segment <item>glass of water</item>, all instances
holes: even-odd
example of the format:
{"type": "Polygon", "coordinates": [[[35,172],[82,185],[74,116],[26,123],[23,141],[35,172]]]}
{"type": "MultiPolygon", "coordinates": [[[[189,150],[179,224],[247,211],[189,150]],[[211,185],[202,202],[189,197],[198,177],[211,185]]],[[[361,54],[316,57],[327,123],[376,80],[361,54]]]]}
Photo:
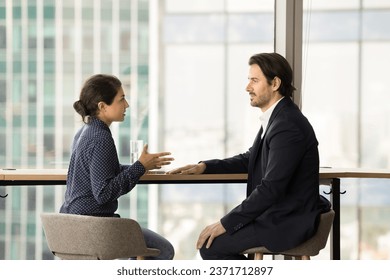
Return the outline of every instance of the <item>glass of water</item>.
{"type": "Polygon", "coordinates": [[[143,140],[130,140],[130,164],[134,164],[139,158],[142,152],[143,148],[143,140]]]}

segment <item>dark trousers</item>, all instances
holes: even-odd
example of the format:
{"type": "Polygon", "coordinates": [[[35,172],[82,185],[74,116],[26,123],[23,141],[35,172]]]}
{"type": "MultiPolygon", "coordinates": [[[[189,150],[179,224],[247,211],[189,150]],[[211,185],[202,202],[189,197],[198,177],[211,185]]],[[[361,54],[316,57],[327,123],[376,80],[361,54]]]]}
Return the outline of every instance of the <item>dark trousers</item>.
{"type": "Polygon", "coordinates": [[[246,256],[241,254],[244,251],[249,248],[262,246],[255,233],[253,224],[249,224],[238,231],[232,234],[225,233],[215,238],[210,248],[208,249],[205,248],[206,242],[200,250],[200,254],[204,260],[244,260],[248,258],[246,256]]]}

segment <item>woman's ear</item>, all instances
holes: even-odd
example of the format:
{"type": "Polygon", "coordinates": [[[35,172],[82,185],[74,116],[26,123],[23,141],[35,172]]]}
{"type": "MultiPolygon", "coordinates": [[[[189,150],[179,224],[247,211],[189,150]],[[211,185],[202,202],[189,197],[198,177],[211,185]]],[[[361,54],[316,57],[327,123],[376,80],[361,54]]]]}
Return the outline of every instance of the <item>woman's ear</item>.
{"type": "Polygon", "coordinates": [[[102,111],[105,107],[105,103],[101,101],[101,102],[98,103],[98,107],[99,111],[102,111]]]}

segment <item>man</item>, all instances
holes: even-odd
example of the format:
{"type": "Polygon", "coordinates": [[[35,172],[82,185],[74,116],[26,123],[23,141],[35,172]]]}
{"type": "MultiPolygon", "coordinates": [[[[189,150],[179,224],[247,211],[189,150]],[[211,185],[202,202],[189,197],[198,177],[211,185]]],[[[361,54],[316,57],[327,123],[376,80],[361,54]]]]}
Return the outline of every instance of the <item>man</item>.
{"type": "Polygon", "coordinates": [[[203,259],[245,259],[241,252],[251,247],[264,246],[273,251],[283,251],[293,248],[312,237],[317,230],[320,214],[329,211],[331,203],[319,195],[319,165],[318,144],[315,134],[311,125],[291,99],[292,94],[295,89],[292,85],[292,70],[286,59],[276,53],[260,53],[252,56],[249,61],[249,82],[245,90],[249,93],[251,106],[258,107],[262,110],[261,121],[261,128],[251,148],[245,153],[221,160],[216,159],[185,166],[171,171],[169,173],[193,174],[210,173],[248,173],[247,196],[244,201],[217,222],[206,227],[201,233],[197,242],[197,246],[203,259]]]}

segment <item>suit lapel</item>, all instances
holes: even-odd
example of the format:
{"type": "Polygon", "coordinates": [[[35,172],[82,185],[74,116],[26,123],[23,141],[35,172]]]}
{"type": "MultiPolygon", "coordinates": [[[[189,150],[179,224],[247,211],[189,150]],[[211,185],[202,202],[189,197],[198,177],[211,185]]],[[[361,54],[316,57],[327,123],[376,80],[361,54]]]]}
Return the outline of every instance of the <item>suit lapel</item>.
{"type": "Polygon", "coordinates": [[[265,138],[265,134],[266,135],[268,130],[271,126],[272,123],[278,114],[281,110],[283,108],[290,105],[292,102],[291,98],[287,97],[285,97],[278,103],[271,115],[269,121],[263,138],[265,138]]]}
{"type": "Polygon", "coordinates": [[[254,141],[248,166],[248,182],[247,195],[249,195],[252,191],[252,182],[253,174],[255,174],[255,168],[257,161],[258,163],[258,158],[261,152],[263,142],[270,127],[272,123],[280,111],[283,107],[288,106],[289,102],[292,102],[290,98],[288,97],[282,99],[277,105],[272,113],[263,137],[261,139],[261,135],[263,131],[263,127],[261,127],[254,141]]]}

